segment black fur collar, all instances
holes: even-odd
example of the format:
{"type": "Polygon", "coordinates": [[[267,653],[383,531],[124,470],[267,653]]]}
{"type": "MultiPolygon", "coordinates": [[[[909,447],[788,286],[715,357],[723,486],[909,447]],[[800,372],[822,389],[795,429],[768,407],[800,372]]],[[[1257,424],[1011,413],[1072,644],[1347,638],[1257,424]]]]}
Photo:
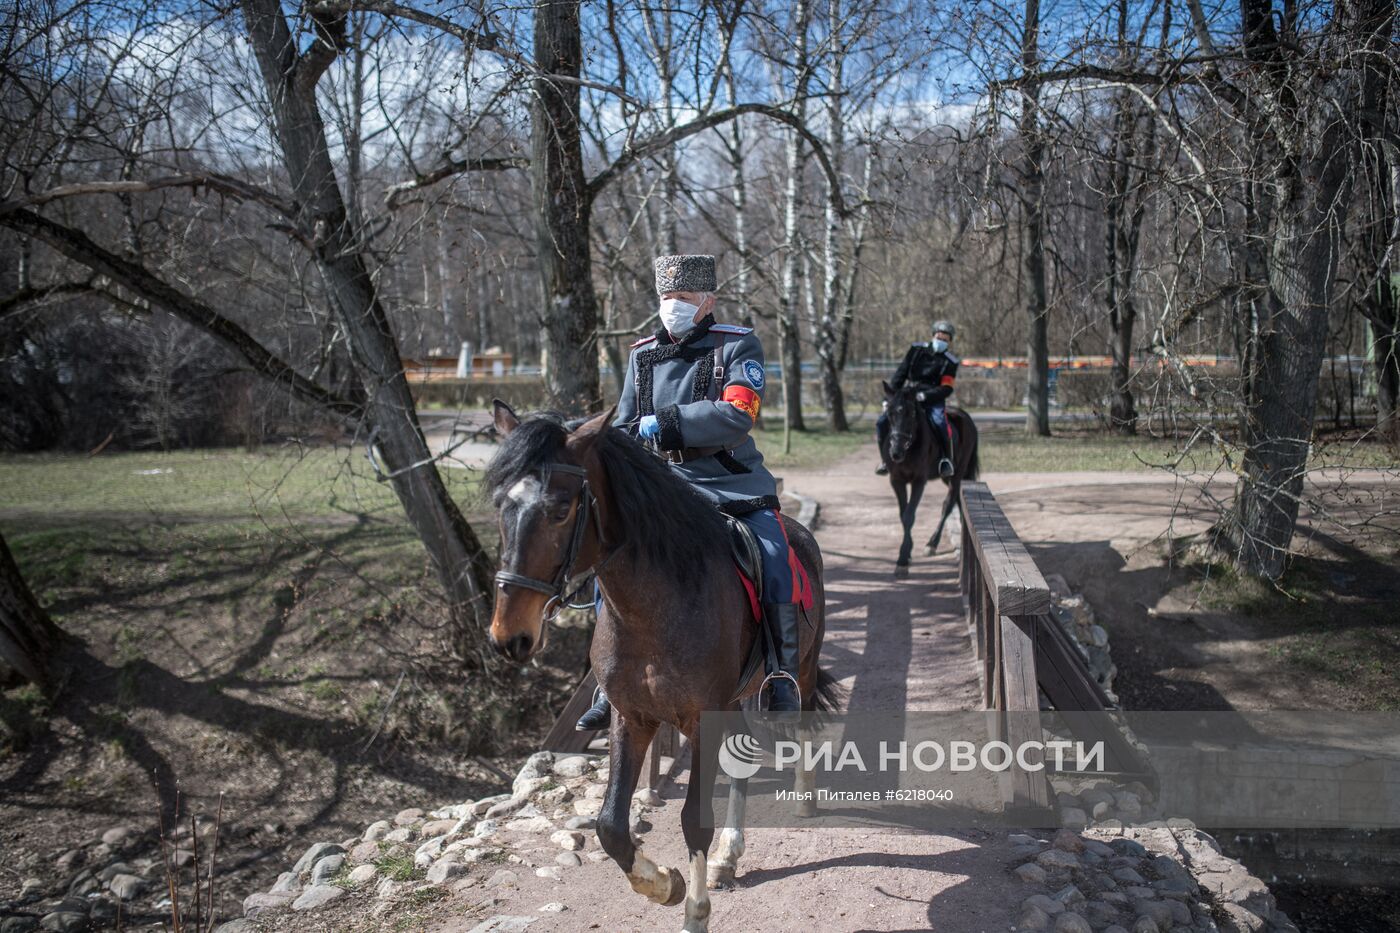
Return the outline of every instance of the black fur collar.
{"type": "Polygon", "coordinates": [[[714,350],[710,347],[699,347],[698,343],[707,336],[715,318],[710,314],[701,319],[689,334],[679,342],[673,342],[668,332],[663,328],[657,332],[655,344],[636,354],[637,397],[639,414],[655,414],[652,392],[654,366],[659,362],[675,358],[692,363],[697,360],[707,358],[711,360],[697,375],[697,384],[692,392],[695,398],[702,398],[708,390],[714,350]]]}

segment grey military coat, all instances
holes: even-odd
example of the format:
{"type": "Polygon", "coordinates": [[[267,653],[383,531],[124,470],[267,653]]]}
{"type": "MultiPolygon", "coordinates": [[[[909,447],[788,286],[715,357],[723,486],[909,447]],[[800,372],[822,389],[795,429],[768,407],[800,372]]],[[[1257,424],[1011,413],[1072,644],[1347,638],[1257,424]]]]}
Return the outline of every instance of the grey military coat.
{"type": "Polygon", "coordinates": [[[656,446],[670,455],[672,468],[725,511],[738,516],[759,509],[778,509],[776,486],[750,433],[761,404],[766,381],[762,345],[750,328],[715,323],[708,315],[682,340],[676,343],[664,329],[632,346],[615,425],[636,436],[642,416],[655,414],[661,427],[656,446]]]}

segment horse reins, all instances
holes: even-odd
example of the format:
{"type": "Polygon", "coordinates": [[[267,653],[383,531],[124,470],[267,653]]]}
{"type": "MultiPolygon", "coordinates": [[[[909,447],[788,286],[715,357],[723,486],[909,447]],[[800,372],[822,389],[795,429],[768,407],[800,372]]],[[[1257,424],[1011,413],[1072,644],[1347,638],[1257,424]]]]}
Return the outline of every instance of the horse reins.
{"type": "MultiPolygon", "coordinates": [[[[504,570],[496,571],[495,578],[497,586],[516,585],[542,593],[550,597],[543,611],[544,622],[550,622],[563,606],[573,607],[572,601],[588,584],[588,578],[566,595],[565,590],[582,545],[588,522],[595,510],[596,501],[588,483],[587,472],[584,468],[564,463],[554,462],[546,465],[543,471],[543,485],[547,489],[554,472],[580,476],[583,480],[579,495],[574,524],[563,560],[552,582],[504,570]]],[[[600,527],[599,538],[601,545],[602,537],[600,527]]]]}

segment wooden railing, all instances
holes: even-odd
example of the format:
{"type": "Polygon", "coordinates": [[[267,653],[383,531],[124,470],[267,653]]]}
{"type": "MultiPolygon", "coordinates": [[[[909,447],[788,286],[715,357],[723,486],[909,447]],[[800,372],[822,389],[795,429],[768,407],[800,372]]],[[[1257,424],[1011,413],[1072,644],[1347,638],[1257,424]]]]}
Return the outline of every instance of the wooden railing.
{"type": "MultiPolygon", "coordinates": [[[[993,736],[1015,748],[1023,743],[1044,741],[1040,723],[1041,693],[1079,740],[1104,742],[1106,766],[1118,777],[1152,782],[1150,771],[1137,748],[1103,715],[1114,705],[1090,673],[1077,647],[1051,615],[1050,592],[1043,576],[985,483],[971,482],[961,484],[962,539],[960,581],[969,634],[980,668],[983,709],[994,711],[993,736]]],[[[1053,805],[1048,770],[1023,769],[1018,762],[1004,774],[1003,805],[1009,816],[1037,819],[1048,816],[1053,805]]],[[[1042,763],[1038,755],[1026,754],[1025,763],[1034,766],[1042,763]]]]}

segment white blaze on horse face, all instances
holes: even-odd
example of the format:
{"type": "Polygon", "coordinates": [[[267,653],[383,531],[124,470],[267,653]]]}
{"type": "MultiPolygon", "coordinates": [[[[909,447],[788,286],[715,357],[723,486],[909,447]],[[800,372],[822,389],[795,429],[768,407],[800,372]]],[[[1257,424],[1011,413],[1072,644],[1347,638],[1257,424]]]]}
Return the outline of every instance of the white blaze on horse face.
{"type": "Polygon", "coordinates": [[[539,481],[536,477],[528,476],[518,481],[507,493],[507,497],[518,504],[523,505],[537,497],[538,493],[539,481]]]}

